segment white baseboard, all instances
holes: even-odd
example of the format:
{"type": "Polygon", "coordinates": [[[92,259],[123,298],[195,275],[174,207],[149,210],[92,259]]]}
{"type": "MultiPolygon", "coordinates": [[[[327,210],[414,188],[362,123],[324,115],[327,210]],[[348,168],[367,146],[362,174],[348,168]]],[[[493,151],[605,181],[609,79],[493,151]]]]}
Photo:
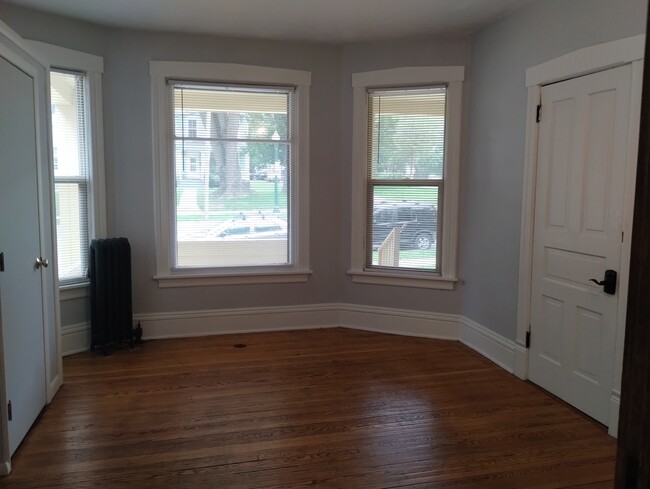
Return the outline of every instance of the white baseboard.
{"type": "Polygon", "coordinates": [[[143,339],[153,339],[285,330],[344,327],[401,335],[457,340],[459,319],[458,315],[450,315],[380,307],[329,303],[303,306],[289,306],[211,310],[145,314],[136,314],[133,321],[143,326],[143,339]]]}
{"type": "MultiPolygon", "coordinates": [[[[528,374],[528,349],[523,345],[506,338],[478,323],[463,316],[382,307],[347,304],[328,303],[308,305],[246,308],[146,314],[134,314],[134,323],[140,322],[143,328],[143,339],[157,339],[288,330],[296,330],[341,327],[391,334],[460,341],[507,371],[525,380],[528,374]]],[[[88,322],[62,327],[62,351],[64,356],[88,350],[90,346],[90,328],[88,322]]],[[[620,392],[613,391],[610,401],[609,434],[615,437],[617,433],[620,401],[620,392]]],[[[0,475],[5,468],[0,463],[0,475]]]]}
{"type": "Polygon", "coordinates": [[[47,404],[50,404],[53,400],[55,396],[62,384],[62,377],[59,373],[49,384],[47,390],[47,404]]]}
{"type": "Polygon", "coordinates": [[[134,323],[140,322],[143,329],[143,339],[155,339],[214,335],[287,330],[327,328],[338,326],[338,319],[339,313],[338,306],[334,304],[317,304],[305,306],[291,306],[248,308],[193,311],[168,313],[138,314],[134,315],[134,323]]]}
{"type": "Polygon", "coordinates": [[[348,328],[407,336],[412,336],[441,339],[458,340],[459,315],[452,315],[381,307],[346,304],[339,304],[340,317],[339,325],[348,328]]]}
{"type": "Polygon", "coordinates": [[[471,320],[455,315],[362,305],[328,303],[308,305],[207,310],[134,315],[134,322],[142,325],[144,339],[157,339],[257,332],[341,327],[399,335],[461,341],[509,372],[513,373],[515,362],[515,342],[507,339],[471,320]]]}
{"type": "MultiPolygon", "coordinates": [[[[459,340],[511,373],[515,372],[516,359],[527,354],[527,350],[520,351],[519,345],[508,339],[467,318],[457,315],[353,304],[326,303],[307,305],[245,308],[141,314],[134,315],[134,323],[141,323],[143,330],[143,339],[157,339],[257,332],[341,327],[399,335],[451,340],[459,340]]],[[[88,350],[90,345],[90,330],[88,322],[62,327],[62,355],[68,355],[88,350]]]]}
{"type": "Polygon", "coordinates": [[[504,337],[496,333],[468,318],[462,317],[461,320],[459,339],[462,343],[468,346],[490,360],[510,373],[514,373],[515,361],[515,342],[504,337]]]}
{"type": "Polygon", "coordinates": [[[620,392],[616,391],[612,391],[610,399],[609,413],[608,432],[611,437],[617,438],[618,430],[619,415],[620,405],[620,392]]]}
{"type": "Polygon", "coordinates": [[[529,349],[525,345],[515,341],[515,357],[514,374],[521,379],[524,380],[528,379],[529,359],[529,349]]]}
{"type": "Polygon", "coordinates": [[[62,356],[65,356],[90,350],[90,323],[79,323],[74,325],[64,326],[61,329],[61,346],[62,356]]]}
{"type": "Polygon", "coordinates": [[[11,463],[10,461],[6,461],[1,463],[0,464],[0,476],[6,476],[10,474],[12,467],[11,468],[11,463]]]}

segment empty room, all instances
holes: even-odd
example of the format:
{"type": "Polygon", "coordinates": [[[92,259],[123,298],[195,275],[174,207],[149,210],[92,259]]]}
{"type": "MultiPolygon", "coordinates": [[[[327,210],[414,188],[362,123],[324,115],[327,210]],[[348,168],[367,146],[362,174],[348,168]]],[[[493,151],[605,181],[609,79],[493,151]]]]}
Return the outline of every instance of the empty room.
{"type": "Polygon", "coordinates": [[[266,0],[0,0],[0,488],[115,488],[528,488],[639,489],[650,485],[650,339],[644,290],[650,287],[650,259],[645,251],[650,228],[649,75],[644,75],[648,0],[266,0]]]}

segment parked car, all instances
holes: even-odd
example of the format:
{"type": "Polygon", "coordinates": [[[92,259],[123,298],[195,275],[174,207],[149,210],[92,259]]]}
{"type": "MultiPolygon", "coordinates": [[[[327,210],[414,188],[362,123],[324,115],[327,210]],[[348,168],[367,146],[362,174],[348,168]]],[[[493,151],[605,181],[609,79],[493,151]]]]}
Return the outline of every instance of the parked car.
{"type": "Polygon", "coordinates": [[[268,165],[266,166],[257,168],[256,170],[252,171],[250,176],[251,180],[268,181],[273,181],[277,177],[281,179],[281,171],[275,168],[274,165],[268,165]]]}
{"type": "Polygon", "coordinates": [[[254,239],[279,239],[287,237],[287,222],[281,218],[273,217],[258,216],[252,217],[242,216],[231,220],[214,228],[207,233],[205,239],[210,240],[231,240],[254,239]]]}
{"type": "Polygon", "coordinates": [[[264,167],[260,168],[258,168],[252,171],[250,175],[250,179],[253,180],[265,181],[268,180],[268,168],[264,167]]]}
{"type": "Polygon", "coordinates": [[[437,210],[434,205],[415,202],[401,201],[382,201],[375,203],[373,215],[372,236],[373,249],[377,249],[385,240],[394,228],[401,228],[400,249],[428,249],[435,244],[437,233],[437,210]]]}

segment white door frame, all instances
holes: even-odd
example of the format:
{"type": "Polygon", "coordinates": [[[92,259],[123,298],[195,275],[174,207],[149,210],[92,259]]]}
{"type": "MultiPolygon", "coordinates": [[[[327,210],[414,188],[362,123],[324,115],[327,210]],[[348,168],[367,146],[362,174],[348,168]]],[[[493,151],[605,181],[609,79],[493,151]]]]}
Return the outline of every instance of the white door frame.
{"type": "MultiPolygon", "coordinates": [[[[53,213],[55,208],[53,179],[50,162],[51,152],[48,137],[50,99],[46,83],[47,75],[45,67],[38,62],[36,56],[23,39],[4,23],[0,21],[0,55],[34,78],[34,93],[36,148],[38,182],[41,248],[41,256],[48,258],[51,264],[45,277],[42,281],[44,342],[45,346],[46,402],[51,402],[62,383],[62,364],[60,330],[60,307],[59,302],[56,240],[53,213]]],[[[11,462],[8,438],[7,404],[4,365],[4,353],[2,319],[0,315],[0,475],[7,475],[11,469],[11,462]]]]}
{"type": "MultiPolygon", "coordinates": [[[[517,329],[515,352],[515,374],[522,379],[528,379],[529,351],[526,347],[526,335],[530,326],[534,219],[538,140],[537,107],[540,102],[541,87],[548,84],[628,64],[632,67],[630,111],[627,158],[625,164],[625,197],[623,221],[624,234],[619,275],[619,299],[621,304],[626,304],[627,300],[634,194],[638,148],[645,39],[644,34],[637,36],[580,49],[526,70],[526,84],[528,91],[525,153],[522,204],[518,292],[517,329]]],[[[615,437],[617,431],[626,307],[620,307],[618,312],[614,379],[610,407],[609,433],[615,437]]]]}

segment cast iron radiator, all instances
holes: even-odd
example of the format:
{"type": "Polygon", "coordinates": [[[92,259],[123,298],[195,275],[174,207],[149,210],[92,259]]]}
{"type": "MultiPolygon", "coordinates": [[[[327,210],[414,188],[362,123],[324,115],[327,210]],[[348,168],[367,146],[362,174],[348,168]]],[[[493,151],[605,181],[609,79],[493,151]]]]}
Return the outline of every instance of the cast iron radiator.
{"type": "Polygon", "coordinates": [[[141,327],[133,329],[132,307],[131,262],[130,245],[127,238],[94,239],[90,246],[89,266],[91,321],[91,352],[100,347],[102,353],[107,354],[109,346],[127,342],[132,346],[140,342],[141,334],[141,327]]]}

